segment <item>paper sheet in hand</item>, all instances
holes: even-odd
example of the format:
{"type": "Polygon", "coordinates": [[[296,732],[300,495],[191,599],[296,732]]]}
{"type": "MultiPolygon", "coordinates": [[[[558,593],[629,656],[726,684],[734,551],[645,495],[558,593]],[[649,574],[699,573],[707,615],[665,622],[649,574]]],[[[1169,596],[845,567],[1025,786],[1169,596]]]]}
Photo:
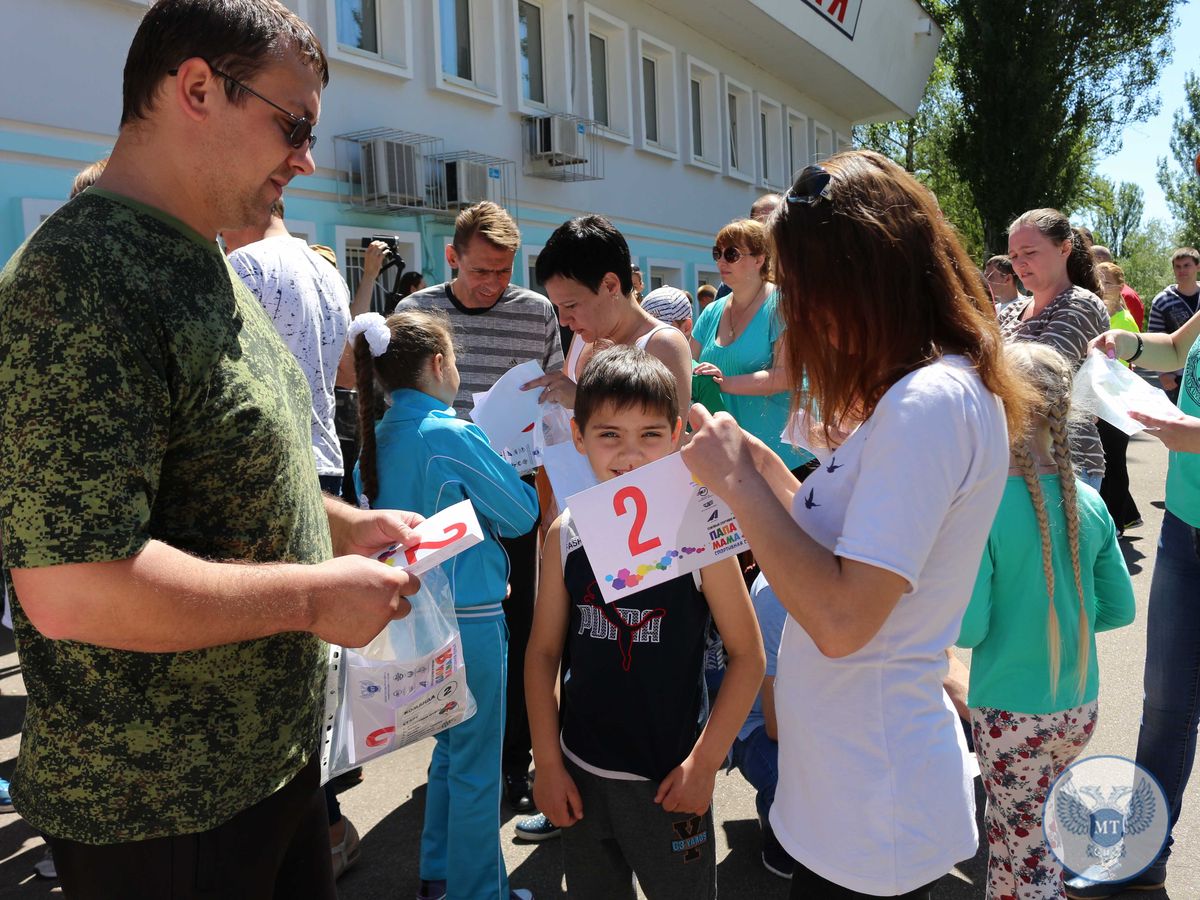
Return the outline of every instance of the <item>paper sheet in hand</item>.
{"type": "Polygon", "coordinates": [[[706,488],[695,483],[678,452],[571,497],[570,511],[586,550],[605,602],[611,602],[688,573],[745,549],[746,542],[729,507],[706,488]]]}
{"type": "Polygon", "coordinates": [[[543,463],[551,484],[559,509],[565,509],[573,496],[592,487],[596,486],[598,482],[586,456],[578,452],[573,443],[569,441],[547,446],[543,450],[543,463]]]}
{"type": "Polygon", "coordinates": [[[1145,426],[1130,417],[1129,412],[1136,411],[1164,418],[1177,418],[1181,413],[1161,389],[1154,387],[1116,360],[1110,359],[1098,349],[1092,349],[1074,377],[1072,403],[1077,407],[1099,417],[1129,435],[1144,430],[1145,426]]]}
{"type": "Polygon", "coordinates": [[[470,500],[464,500],[443,510],[420,524],[415,530],[421,539],[421,543],[405,550],[395,545],[375,558],[390,565],[398,566],[415,575],[419,575],[483,540],[482,530],[470,500]]]}
{"type": "Polygon", "coordinates": [[[521,385],[543,375],[543,371],[538,361],[530,360],[509,370],[485,393],[473,395],[476,404],[470,413],[472,419],[486,434],[494,449],[522,474],[532,471],[542,464],[542,409],[538,402],[539,390],[521,391],[521,385]]]}

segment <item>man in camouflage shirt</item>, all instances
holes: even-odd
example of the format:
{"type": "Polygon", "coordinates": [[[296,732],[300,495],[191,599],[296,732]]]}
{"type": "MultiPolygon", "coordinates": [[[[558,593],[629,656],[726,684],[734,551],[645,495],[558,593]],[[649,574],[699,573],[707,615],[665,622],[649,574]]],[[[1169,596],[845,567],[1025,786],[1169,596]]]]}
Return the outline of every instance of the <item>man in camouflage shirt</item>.
{"type": "Polygon", "coordinates": [[[411,514],[362,512],[320,493],[309,445],[309,385],[260,306],[232,272],[214,240],[217,232],[259,219],[293,176],[313,172],[309,136],[329,72],[312,30],[274,0],[160,0],[145,17],[129,50],[120,136],[101,179],[44,223],[0,273],[0,532],[11,577],[15,631],[30,702],[12,790],[15,806],[50,841],[65,893],[73,897],[335,897],[316,753],[327,640],[358,647],[407,610],[413,579],[368,557],[394,542],[413,543],[411,514]]]}

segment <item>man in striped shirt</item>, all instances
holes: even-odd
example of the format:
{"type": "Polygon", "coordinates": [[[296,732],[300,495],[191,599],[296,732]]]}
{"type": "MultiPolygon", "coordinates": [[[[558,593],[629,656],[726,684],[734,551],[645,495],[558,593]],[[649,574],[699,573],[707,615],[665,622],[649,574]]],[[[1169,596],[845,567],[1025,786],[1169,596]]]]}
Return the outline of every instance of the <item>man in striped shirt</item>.
{"type": "MultiPolygon", "coordinates": [[[[1200,284],[1197,279],[1200,262],[1200,252],[1189,247],[1177,249],[1172,256],[1172,264],[1177,283],[1168,287],[1153,299],[1146,330],[1150,332],[1173,333],[1195,314],[1200,303],[1200,284]]],[[[1180,372],[1165,372],[1158,375],[1162,386],[1173,401],[1177,400],[1180,372]]]]}
{"type": "MultiPolygon", "coordinates": [[[[497,204],[485,201],[462,211],[456,219],[454,239],[446,249],[446,261],[457,274],[453,280],[412,294],[398,304],[397,309],[434,309],[444,311],[453,323],[461,384],[453,405],[459,417],[469,420],[473,393],[488,391],[508,369],[534,358],[546,373],[562,370],[563,358],[556,312],[548,299],[541,294],[510,284],[515,256],[521,243],[515,220],[497,204]]],[[[524,700],[524,658],[530,632],[537,571],[537,524],[527,536],[501,541],[510,559],[510,595],[503,605],[510,633],[505,734],[502,765],[508,800],[515,811],[524,812],[534,809],[528,772],[532,760],[528,720],[524,700]]]]}

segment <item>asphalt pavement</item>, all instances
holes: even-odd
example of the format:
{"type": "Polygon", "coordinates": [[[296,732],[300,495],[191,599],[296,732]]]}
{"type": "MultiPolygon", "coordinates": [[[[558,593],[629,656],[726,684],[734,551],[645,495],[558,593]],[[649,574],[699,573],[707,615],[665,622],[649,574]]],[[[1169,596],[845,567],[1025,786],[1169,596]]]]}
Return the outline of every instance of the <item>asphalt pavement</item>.
{"type": "MultiPolygon", "coordinates": [[[[363,782],[339,794],[343,811],[363,835],[361,860],[338,882],[341,900],[406,900],[415,896],[418,885],[418,860],[425,777],[433,740],[427,740],[368,764],[363,782]]],[[[1130,532],[1122,543],[1136,592],[1139,616],[1132,626],[1097,637],[1101,675],[1100,722],[1085,755],[1134,755],[1141,704],[1141,681],[1145,648],[1145,612],[1163,506],[1166,452],[1156,440],[1141,435],[1130,442],[1129,463],[1133,490],[1146,524],[1130,532]]],[[[759,838],[753,791],[737,772],[717,776],[714,804],[719,893],[723,898],[786,898],[788,884],[765,871],[759,860],[759,838]]],[[[32,868],[45,852],[41,839],[18,815],[0,815],[0,898],[32,898],[61,894],[55,882],[37,879],[32,868]]],[[[505,810],[501,837],[512,886],[532,889],[538,899],[566,896],[559,841],[530,844],[514,840],[516,816],[505,810]]],[[[1146,900],[1195,900],[1200,897],[1200,776],[1189,786],[1165,891],[1131,893],[1124,896],[1146,900]]],[[[10,633],[0,634],[0,776],[11,773],[18,748],[25,693],[10,633]]],[[[935,900],[977,900],[984,896],[985,849],[943,878],[934,891],[935,900]]],[[[982,812],[982,792],[977,789],[977,800],[982,812]]]]}

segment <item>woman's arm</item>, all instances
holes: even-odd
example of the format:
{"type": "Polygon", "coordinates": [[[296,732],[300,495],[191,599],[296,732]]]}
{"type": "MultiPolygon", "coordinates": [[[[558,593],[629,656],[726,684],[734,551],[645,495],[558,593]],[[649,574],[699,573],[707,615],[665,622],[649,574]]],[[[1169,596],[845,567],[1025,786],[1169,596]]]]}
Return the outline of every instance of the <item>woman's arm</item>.
{"type": "MultiPolygon", "coordinates": [[[[730,505],[763,570],[772,583],[783,606],[809,634],[820,651],[830,657],[845,657],[862,648],[877,634],[911,583],[891,570],[833,554],[808,536],[783,506],[757,467],[741,429],[728,415],[708,416],[704,410],[692,409],[691,423],[695,431],[690,444],[681,451],[691,472],[730,505]]],[[[926,535],[937,523],[925,523],[926,535]]],[[[913,524],[905,521],[896,525],[908,529],[913,524]]]]}
{"type": "Polygon", "coordinates": [[[655,798],[665,811],[702,815],[710,807],[715,777],[746,718],[762,684],[765,666],[763,646],[758,626],[736,558],[731,557],[702,569],[702,588],[728,655],[726,672],[708,721],[687,759],[668,775],[661,784],[655,798]]]}
{"type": "Polygon", "coordinates": [[[576,786],[566,770],[559,741],[560,726],[557,694],[559,671],[569,620],[569,599],[564,581],[560,548],[561,517],[549,529],[543,548],[539,586],[525,662],[525,696],[537,777],[534,786],[534,796],[538,809],[558,827],[570,826],[583,817],[581,799],[576,786]]]}
{"type": "Polygon", "coordinates": [[[675,328],[664,328],[652,336],[646,346],[646,351],[662,361],[674,376],[676,381],[679,406],[681,412],[689,408],[691,403],[692,358],[687,338],[675,328]]]}
{"type": "Polygon", "coordinates": [[[785,367],[777,366],[768,370],[763,370],[741,375],[725,375],[716,380],[724,393],[752,396],[765,396],[790,390],[788,374],[785,367]]]}
{"type": "MultiPolygon", "coordinates": [[[[1135,363],[1138,367],[1161,372],[1173,372],[1183,368],[1189,351],[1200,337],[1200,311],[1173,333],[1144,332],[1140,334],[1144,348],[1135,363]]],[[[1103,332],[1089,344],[1089,348],[1098,348],[1112,358],[1127,360],[1137,352],[1137,335],[1118,329],[1103,332]]]]}

